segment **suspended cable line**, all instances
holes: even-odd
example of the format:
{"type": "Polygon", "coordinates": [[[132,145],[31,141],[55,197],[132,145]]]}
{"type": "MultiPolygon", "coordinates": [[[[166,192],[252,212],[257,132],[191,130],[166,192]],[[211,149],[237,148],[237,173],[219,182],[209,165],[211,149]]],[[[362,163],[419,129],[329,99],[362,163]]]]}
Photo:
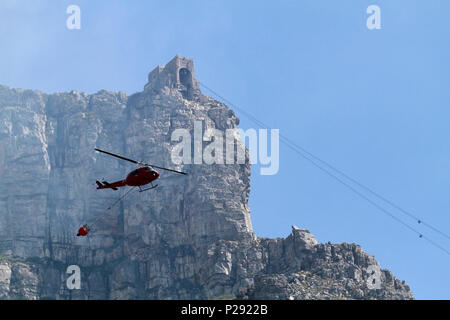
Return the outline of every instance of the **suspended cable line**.
{"type": "Polygon", "coordinates": [[[101,213],[97,216],[97,218],[90,224],[94,225],[107,211],[111,209],[115,206],[127,196],[131,191],[135,189],[135,187],[132,187],[128,190],[120,197],[113,203],[109,206],[101,213]]]}
{"type": "MultiPolygon", "coordinates": [[[[427,223],[385,197],[376,192],[327,162],[316,156],[281,133],[279,135],[280,139],[287,147],[343,185],[368,202],[373,206],[401,224],[408,229],[427,241],[434,246],[450,255],[450,251],[424,235],[420,232],[399,218],[384,207],[362,193],[338,176],[339,175],[366,191],[375,197],[383,201],[418,223],[443,236],[450,240],[449,235],[427,223]]],[[[270,129],[270,126],[259,120],[251,114],[236,105],[215,91],[199,81],[198,81],[200,85],[212,93],[217,97],[247,117],[259,127],[270,129]]]]}

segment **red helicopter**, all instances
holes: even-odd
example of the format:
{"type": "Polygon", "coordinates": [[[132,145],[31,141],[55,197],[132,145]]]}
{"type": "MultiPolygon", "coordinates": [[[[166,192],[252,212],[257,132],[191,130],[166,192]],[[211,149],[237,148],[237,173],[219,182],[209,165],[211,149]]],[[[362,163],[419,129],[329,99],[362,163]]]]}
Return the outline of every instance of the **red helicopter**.
{"type": "MultiPolygon", "coordinates": [[[[119,187],[130,186],[134,187],[129,190],[112,205],[105,210],[105,212],[110,209],[119,202],[131,191],[138,186],[141,192],[153,189],[157,187],[157,185],[153,185],[153,181],[159,178],[159,173],[153,168],[155,168],[185,175],[188,174],[184,172],[166,168],[148,164],[118,155],[96,148],[95,150],[139,165],[141,167],[130,172],[124,180],[120,180],[112,183],[96,181],[97,189],[109,189],[118,190],[119,187]],[[151,187],[143,189],[141,187],[150,183],[151,187]]],[[[78,229],[77,236],[87,236],[90,230],[87,223],[78,229]]]]}
{"type": "Polygon", "coordinates": [[[125,179],[110,183],[106,181],[101,182],[96,180],[97,189],[109,189],[118,190],[119,187],[128,186],[139,187],[140,191],[141,192],[156,188],[158,185],[153,185],[153,181],[159,178],[159,173],[152,168],[156,168],[180,174],[187,175],[187,173],[180,171],[175,170],[157,166],[144,163],[143,162],[134,160],[118,155],[96,148],[95,149],[96,151],[104,153],[118,158],[124,160],[137,164],[141,167],[129,173],[125,179]],[[141,187],[150,183],[152,186],[146,189],[142,189],[141,187]]]}

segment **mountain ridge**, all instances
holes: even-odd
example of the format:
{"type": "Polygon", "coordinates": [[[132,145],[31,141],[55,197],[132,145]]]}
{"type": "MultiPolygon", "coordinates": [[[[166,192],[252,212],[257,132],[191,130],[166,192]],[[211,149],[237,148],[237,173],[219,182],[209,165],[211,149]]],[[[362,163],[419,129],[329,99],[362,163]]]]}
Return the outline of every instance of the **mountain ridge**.
{"type": "MultiPolygon", "coordinates": [[[[189,172],[189,177],[166,174],[162,175],[157,189],[149,192],[132,194],[104,216],[99,214],[120,195],[117,191],[95,190],[95,179],[107,178],[112,180],[123,178],[132,166],[93,152],[96,147],[168,167],[174,167],[171,157],[173,131],[178,128],[193,130],[195,121],[201,121],[205,128],[238,130],[239,120],[232,110],[222,103],[202,94],[194,75],[193,59],[177,56],[164,66],[158,66],[150,73],[143,91],[128,96],[123,92],[100,91],[93,94],[72,92],[52,94],[0,86],[0,177],[3,182],[0,186],[0,271],[0,299],[212,299],[223,296],[231,296],[241,299],[413,299],[409,287],[386,270],[380,270],[378,262],[355,244],[320,244],[308,230],[295,227],[286,239],[258,238],[253,231],[248,200],[250,189],[250,167],[247,151],[245,164],[182,164],[177,167],[189,172]],[[81,272],[81,290],[71,290],[66,287],[68,265],[79,265],[81,272]],[[92,234],[86,238],[75,237],[78,227],[90,221],[96,221],[92,234]],[[380,276],[373,281],[379,288],[373,287],[371,265],[378,271],[380,276]]],[[[236,143],[242,147],[243,143],[236,137],[236,143]]]]}

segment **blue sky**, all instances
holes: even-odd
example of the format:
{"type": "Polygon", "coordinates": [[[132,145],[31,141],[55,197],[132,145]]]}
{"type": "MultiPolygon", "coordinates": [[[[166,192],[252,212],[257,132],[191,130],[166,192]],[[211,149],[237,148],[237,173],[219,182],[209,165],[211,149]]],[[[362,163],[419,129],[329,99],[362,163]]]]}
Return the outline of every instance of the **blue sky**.
{"type": "MultiPolygon", "coordinates": [[[[148,73],[158,64],[163,65],[177,54],[194,58],[197,78],[239,106],[245,109],[307,149],[445,232],[450,233],[450,89],[450,39],[450,1],[321,0],[301,1],[69,1],[19,1],[3,0],[0,4],[0,83],[13,87],[37,89],[50,93],[73,90],[94,93],[101,89],[123,90],[130,94],[142,90],[148,73]],[[68,30],[66,9],[71,3],[81,7],[81,30],[68,30]],[[381,7],[381,30],[368,30],[366,9],[371,3],[381,7]]],[[[274,176],[261,176],[253,169],[250,205],[254,229],[259,237],[286,237],[294,225],[311,230],[321,242],[353,242],[359,244],[399,278],[406,281],[418,299],[450,299],[450,257],[388,217],[282,145],[280,149],[280,172],[274,176]]],[[[450,241],[421,229],[429,236],[450,248],[450,241]]],[[[255,127],[245,116],[240,116],[242,129],[255,127]]]]}

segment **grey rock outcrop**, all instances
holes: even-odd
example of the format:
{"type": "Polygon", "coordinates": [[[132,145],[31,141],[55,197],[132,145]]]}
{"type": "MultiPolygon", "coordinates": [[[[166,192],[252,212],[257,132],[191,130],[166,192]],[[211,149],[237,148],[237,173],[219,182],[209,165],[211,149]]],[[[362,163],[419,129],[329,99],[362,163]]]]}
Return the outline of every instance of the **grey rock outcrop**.
{"type": "MultiPolygon", "coordinates": [[[[194,121],[201,121],[203,129],[236,130],[240,121],[227,106],[202,94],[194,77],[193,60],[177,56],[164,67],[159,66],[149,74],[149,81],[141,92],[128,96],[122,92],[100,91],[94,94],[76,92],[49,94],[0,86],[0,235],[0,299],[211,299],[226,295],[246,299],[413,299],[408,286],[398,280],[388,271],[381,270],[381,288],[370,290],[368,266],[379,264],[355,244],[319,244],[309,231],[293,227],[291,235],[285,239],[260,239],[253,233],[248,202],[250,187],[250,164],[174,165],[171,159],[171,135],[175,129],[183,128],[193,132],[194,121]],[[118,198],[122,191],[96,190],[95,179],[119,180],[134,168],[131,164],[94,152],[94,146],[158,165],[190,172],[188,177],[163,172],[156,190],[143,193],[132,193],[116,207],[103,214],[106,207],[118,198]],[[82,282],[80,290],[69,290],[66,285],[68,265],[78,265],[81,269],[82,282]],[[92,223],[93,230],[87,238],[76,237],[76,231],[83,223],[92,223]]],[[[236,134],[236,143],[243,145],[236,134]]]]}

